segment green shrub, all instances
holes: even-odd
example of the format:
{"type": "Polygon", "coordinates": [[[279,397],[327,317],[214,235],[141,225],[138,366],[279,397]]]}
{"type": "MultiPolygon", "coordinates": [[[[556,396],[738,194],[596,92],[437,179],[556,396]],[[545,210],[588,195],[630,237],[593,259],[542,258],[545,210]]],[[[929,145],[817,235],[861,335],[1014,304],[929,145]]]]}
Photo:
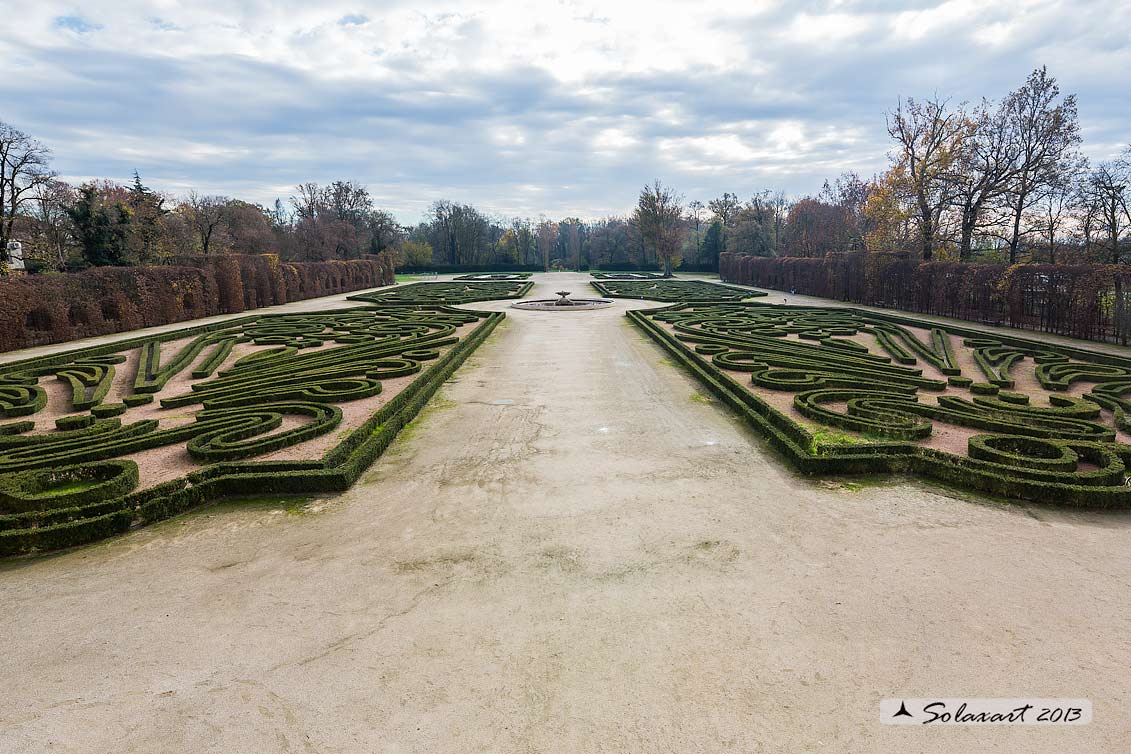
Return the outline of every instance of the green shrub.
{"type": "Polygon", "coordinates": [[[57,428],[61,430],[71,430],[84,429],[93,425],[98,417],[94,415],[72,415],[57,418],[55,422],[57,428]]]}
{"type": "Polygon", "coordinates": [[[128,410],[129,406],[124,403],[106,404],[104,403],[93,407],[91,410],[93,416],[99,418],[107,418],[122,415],[128,410]]]}
{"type": "Polygon", "coordinates": [[[27,432],[34,429],[35,423],[31,421],[21,421],[0,425],[0,436],[7,436],[16,435],[27,432]]]}
{"type": "Polygon", "coordinates": [[[476,273],[457,276],[452,280],[461,281],[487,282],[500,281],[525,281],[531,277],[533,273],[527,272],[505,272],[503,273],[476,273]]]}
{"type": "Polygon", "coordinates": [[[601,278],[595,274],[599,279],[590,283],[603,296],[615,298],[645,299],[668,302],[711,301],[736,301],[768,295],[764,292],[698,280],[675,280],[671,279],[651,280],[626,280],[607,278],[601,278]]]}
{"type": "Polygon", "coordinates": [[[103,463],[70,465],[39,471],[28,471],[0,476],[0,513],[21,513],[34,510],[47,510],[72,507],[99,502],[125,494],[134,488],[138,481],[138,466],[132,461],[112,461],[103,463]]]}
{"type": "MultiPolygon", "coordinates": [[[[196,338],[162,365],[160,339],[134,339],[122,348],[142,348],[136,385],[143,390],[118,404],[93,406],[90,413],[65,419],[56,433],[29,434],[31,421],[0,426],[0,485],[9,496],[0,500],[0,554],[37,551],[79,544],[173,515],[226,495],[332,492],[347,489],[381,453],[401,429],[505,315],[432,306],[394,306],[242,319],[218,329],[191,329],[196,338]],[[332,431],[341,422],[341,410],[334,403],[377,395],[384,380],[411,375],[416,378],[320,459],[304,461],[262,461],[254,458],[332,431]],[[181,479],[136,491],[137,466],[114,458],[180,442],[204,467],[181,479]],[[161,400],[165,406],[196,407],[195,421],[164,428],[154,419],[123,423],[120,418],[104,418],[152,400],[158,387],[196,363],[193,374],[206,374],[185,393],[161,400]],[[219,373],[235,342],[264,342],[280,344],[241,359],[219,373]],[[284,416],[302,415],[303,423],[282,430],[284,416]],[[476,324],[463,338],[456,334],[458,327],[476,324]],[[311,349],[325,342],[337,344],[320,350],[311,349]],[[111,476],[109,469],[127,469],[111,476]]],[[[31,368],[45,375],[66,371],[79,374],[67,364],[35,361],[0,367],[0,380],[26,379],[31,368]]],[[[85,351],[78,357],[120,360],[116,355],[85,351]]]]}
{"type": "Polygon", "coordinates": [[[533,286],[533,282],[517,280],[502,282],[421,282],[348,297],[350,299],[385,305],[394,304],[426,305],[445,304],[461,304],[500,299],[522,298],[533,286]]]}
{"type": "Polygon", "coordinates": [[[8,382],[0,381],[0,417],[14,417],[31,415],[43,409],[47,402],[47,395],[43,389],[34,384],[21,384],[23,378],[13,376],[8,382]]]}
{"type": "Polygon", "coordinates": [[[655,280],[664,278],[663,273],[649,272],[598,272],[589,273],[594,278],[600,280],[655,280]]]}
{"type": "MultiPolygon", "coordinates": [[[[883,322],[877,327],[872,315],[848,310],[771,306],[754,303],[686,303],[659,309],[628,312],[628,317],[654,339],[722,401],[735,410],[802,472],[822,475],[876,473],[913,474],[1002,496],[1073,506],[1124,507],[1131,505],[1131,488],[1124,484],[1131,461],[1131,446],[1116,443],[1114,430],[1097,422],[1101,407],[1114,409],[1117,422],[1125,421],[1123,396],[1131,393],[1131,377],[1124,377],[1121,364],[1102,369],[1072,361],[1048,347],[1026,349],[1049,383],[1104,380],[1084,398],[1051,395],[1049,407],[1030,406],[1026,394],[1002,392],[999,384],[979,383],[957,374],[946,375],[951,385],[971,384],[973,401],[944,394],[934,402],[919,402],[918,391],[942,389],[945,383],[925,377],[911,366],[921,360],[944,372],[955,364],[947,332],[933,332],[930,345],[883,322]],[[934,420],[985,430],[970,440],[968,457],[914,444],[929,434],[934,420]],[[795,410],[822,426],[812,432],[775,408],[739,380],[748,374],[755,388],[793,392],[795,410]],[[837,345],[837,338],[871,331],[888,358],[837,345]],[[830,427],[887,438],[887,442],[836,442],[830,427]]],[[[1005,353],[989,353],[985,359],[1001,380],[1004,368],[1019,362],[1005,353]]],[[[922,324],[902,318],[899,324],[922,328],[922,324]]],[[[979,341],[973,348],[995,348],[979,341]]]]}

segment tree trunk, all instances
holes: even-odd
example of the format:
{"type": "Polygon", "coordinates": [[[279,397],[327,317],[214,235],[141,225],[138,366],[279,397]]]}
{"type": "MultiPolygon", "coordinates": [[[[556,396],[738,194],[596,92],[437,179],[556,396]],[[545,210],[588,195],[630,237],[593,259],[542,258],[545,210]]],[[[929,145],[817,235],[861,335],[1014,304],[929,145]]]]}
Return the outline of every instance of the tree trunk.
{"type": "Polygon", "coordinates": [[[1119,236],[1118,213],[1118,207],[1113,197],[1110,216],[1110,230],[1112,254],[1112,264],[1119,264],[1119,236]]]}
{"type": "MultiPolygon", "coordinates": [[[[963,206],[961,223],[960,256],[960,261],[968,261],[972,255],[972,239],[981,209],[981,201],[972,202],[966,201],[963,206]]],[[[1015,263],[1015,259],[1011,253],[1011,264],[1015,263]]]]}
{"type": "Polygon", "coordinates": [[[1050,212],[1049,223],[1049,254],[1050,264],[1056,264],[1055,247],[1055,228],[1052,221],[1051,213],[1050,212]]]}
{"type": "Polygon", "coordinates": [[[1027,184],[1027,179],[1022,178],[1021,187],[1018,194],[1016,205],[1011,207],[1013,216],[1013,224],[1010,243],[1010,260],[1011,264],[1015,263],[1019,246],[1020,224],[1029,190],[1027,184]]]}
{"type": "Polygon", "coordinates": [[[934,228],[930,209],[925,202],[920,201],[920,210],[922,221],[922,257],[924,261],[930,261],[933,254],[934,228]]]}

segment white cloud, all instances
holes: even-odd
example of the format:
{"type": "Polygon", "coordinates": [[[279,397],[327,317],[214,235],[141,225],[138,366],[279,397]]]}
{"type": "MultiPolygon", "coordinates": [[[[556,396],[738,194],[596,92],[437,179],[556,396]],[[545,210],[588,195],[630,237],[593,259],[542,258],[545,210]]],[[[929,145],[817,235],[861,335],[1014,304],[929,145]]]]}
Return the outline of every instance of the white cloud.
{"type": "Polygon", "coordinates": [[[606,128],[598,132],[592,142],[594,150],[601,152],[616,153],[634,146],[640,142],[636,137],[623,128],[606,128]]]}
{"type": "Polygon", "coordinates": [[[1131,9],[1106,0],[1006,0],[992,5],[971,0],[838,0],[805,2],[614,2],[487,0],[327,0],[88,0],[78,6],[50,0],[5,0],[5,15],[21,21],[0,29],[2,117],[51,144],[58,170],[71,179],[102,176],[126,180],[136,167],[151,185],[181,192],[188,187],[268,202],[301,180],[358,179],[405,219],[414,219],[437,197],[458,198],[502,213],[543,211],[556,216],[625,211],[642,183],[657,177],[702,199],[727,191],[746,195],[767,187],[798,193],[816,190],[824,178],[849,167],[870,174],[885,163],[884,113],[900,95],[950,95],[957,101],[1000,96],[1045,62],[1066,91],[1077,92],[1087,145],[1100,157],[1128,141],[1131,9]]]}
{"type": "Polygon", "coordinates": [[[816,15],[801,13],[794,18],[785,31],[785,37],[789,40],[807,44],[826,44],[842,42],[860,36],[871,28],[871,19],[866,16],[859,16],[848,13],[831,13],[816,15]]]}
{"type": "Polygon", "coordinates": [[[977,0],[948,0],[938,5],[930,8],[901,12],[895,15],[891,22],[891,27],[896,37],[914,41],[924,39],[930,36],[949,31],[960,25],[973,30],[979,27],[978,15],[992,6],[977,0]]]}

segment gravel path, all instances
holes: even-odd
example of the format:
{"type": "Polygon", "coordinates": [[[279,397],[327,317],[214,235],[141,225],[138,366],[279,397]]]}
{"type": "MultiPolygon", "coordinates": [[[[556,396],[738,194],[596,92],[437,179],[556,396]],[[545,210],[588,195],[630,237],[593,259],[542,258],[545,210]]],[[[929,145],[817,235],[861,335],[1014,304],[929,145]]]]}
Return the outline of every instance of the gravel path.
{"type": "MultiPolygon", "coordinates": [[[[572,313],[508,312],[508,318],[352,491],[306,506],[225,504],[77,551],[0,565],[0,752],[322,753],[619,752],[1113,752],[1131,740],[1130,517],[984,504],[909,481],[856,486],[798,478],[626,321],[623,300],[611,309],[572,313]],[[1093,725],[1062,728],[896,728],[878,724],[881,697],[1090,697],[1096,710],[1093,725]]],[[[587,292],[585,276],[538,276],[537,298],[561,288],[587,292]]]]}

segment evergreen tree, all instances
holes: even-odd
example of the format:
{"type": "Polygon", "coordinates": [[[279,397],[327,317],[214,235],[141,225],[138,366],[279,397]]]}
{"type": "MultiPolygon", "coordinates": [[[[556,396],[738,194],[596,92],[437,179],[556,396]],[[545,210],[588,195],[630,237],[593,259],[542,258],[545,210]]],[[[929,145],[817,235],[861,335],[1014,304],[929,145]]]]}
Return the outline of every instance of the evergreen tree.
{"type": "Polygon", "coordinates": [[[93,266],[124,265],[130,231],[130,218],[128,210],[120,204],[115,204],[112,209],[105,205],[94,186],[86,185],[81,188],[78,199],[68,212],[75,226],[75,232],[82,247],[82,255],[85,261],[93,266]]]}
{"type": "Polygon", "coordinates": [[[702,246],[702,252],[709,263],[712,271],[717,271],[719,267],[719,254],[721,253],[723,244],[722,239],[722,225],[718,220],[714,220],[709,225],[703,239],[702,246]]]}
{"type": "Polygon", "coordinates": [[[128,210],[128,218],[130,226],[128,233],[132,253],[131,257],[141,264],[152,264],[159,255],[160,242],[164,232],[163,219],[169,211],[163,207],[165,198],[143,185],[135,169],[133,184],[129,187],[128,210]]]}

